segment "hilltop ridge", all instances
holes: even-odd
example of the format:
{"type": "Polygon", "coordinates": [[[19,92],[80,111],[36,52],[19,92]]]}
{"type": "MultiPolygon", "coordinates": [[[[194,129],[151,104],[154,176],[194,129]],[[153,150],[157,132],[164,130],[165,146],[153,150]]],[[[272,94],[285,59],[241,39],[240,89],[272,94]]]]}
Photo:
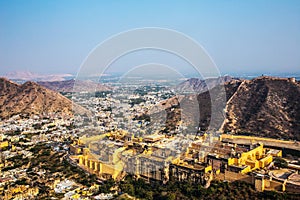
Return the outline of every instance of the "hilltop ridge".
{"type": "Polygon", "coordinates": [[[260,136],[300,140],[300,133],[299,135],[300,127],[300,83],[293,78],[287,78],[267,77],[263,76],[250,80],[243,80],[240,85],[227,102],[226,109],[226,119],[223,127],[222,128],[224,132],[230,132],[240,134],[246,134],[260,136]]]}
{"type": "MultiPolygon", "coordinates": [[[[266,76],[262,76],[249,80],[230,79],[224,82],[217,82],[210,91],[199,92],[197,96],[199,107],[199,126],[202,130],[206,130],[212,121],[222,124],[219,128],[222,132],[235,134],[250,135],[265,137],[300,140],[300,83],[293,78],[282,78],[266,76]],[[218,91],[218,87],[224,86],[226,94],[226,100],[225,115],[221,114],[214,116],[218,118],[211,121],[211,101],[217,101],[210,98],[210,92],[218,91]]],[[[174,128],[181,118],[187,119],[194,117],[192,112],[181,113],[176,110],[168,113],[168,122],[170,129],[174,128]],[[175,115],[188,115],[179,117],[175,115]]],[[[185,103],[185,107],[188,103],[189,94],[186,98],[182,98],[178,105],[185,103]]],[[[199,82],[194,80],[192,81],[187,81],[183,84],[199,82]]],[[[214,102],[215,105],[219,102],[214,102]]]]}

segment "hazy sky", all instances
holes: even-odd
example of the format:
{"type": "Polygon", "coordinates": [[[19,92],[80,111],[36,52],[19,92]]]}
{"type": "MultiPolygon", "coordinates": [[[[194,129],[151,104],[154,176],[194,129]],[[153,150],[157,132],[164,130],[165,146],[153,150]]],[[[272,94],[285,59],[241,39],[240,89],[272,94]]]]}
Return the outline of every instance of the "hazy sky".
{"type": "Polygon", "coordinates": [[[129,29],[144,27],[162,27],[176,30],[186,34],[193,38],[203,46],[211,56],[219,68],[223,73],[238,72],[300,72],[300,1],[279,0],[241,1],[222,0],[218,1],[178,1],[174,0],[166,1],[152,1],[109,0],[105,1],[49,0],[32,1],[26,0],[0,0],[0,75],[15,70],[27,70],[40,73],[76,73],[84,59],[95,46],[110,36],[129,29]]]}

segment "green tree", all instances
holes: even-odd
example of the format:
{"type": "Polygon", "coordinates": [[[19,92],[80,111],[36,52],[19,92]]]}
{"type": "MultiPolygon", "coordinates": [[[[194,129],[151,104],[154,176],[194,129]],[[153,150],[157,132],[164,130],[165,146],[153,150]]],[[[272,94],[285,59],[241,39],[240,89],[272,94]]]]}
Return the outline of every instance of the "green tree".
{"type": "Polygon", "coordinates": [[[127,193],[130,195],[133,195],[131,196],[135,195],[134,188],[132,184],[126,183],[124,184],[123,184],[120,186],[122,191],[122,192],[127,193]]]}
{"type": "Polygon", "coordinates": [[[176,199],[176,195],[173,193],[169,193],[167,196],[167,200],[175,200],[176,199]]]}

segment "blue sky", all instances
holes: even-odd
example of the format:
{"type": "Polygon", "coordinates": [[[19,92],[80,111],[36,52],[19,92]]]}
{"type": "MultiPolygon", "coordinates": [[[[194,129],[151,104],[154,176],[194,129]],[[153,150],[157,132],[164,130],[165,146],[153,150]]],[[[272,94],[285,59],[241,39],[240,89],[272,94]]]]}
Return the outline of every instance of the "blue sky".
{"type": "Polygon", "coordinates": [[[145,27],[159,27],[173,29],[189,35],[202,45],[212,57],[222,73],[243,72],[250,73],[258,72],[273,73],[288,72],[292,73],[299,72],[300,66],[300,1],[279,0],[241,1],[226,0],[220,1],[175,1],[160,1],[152,0],[146,1],[114,0],[110,1],[48,0],[39,1],[21,0],[0,0],[0,74],[4,74],[10,71],[19,70],[26,70],[41,73],[76,73],[84,59],[95,46],[110,36],[129,29],[145,27]]]}

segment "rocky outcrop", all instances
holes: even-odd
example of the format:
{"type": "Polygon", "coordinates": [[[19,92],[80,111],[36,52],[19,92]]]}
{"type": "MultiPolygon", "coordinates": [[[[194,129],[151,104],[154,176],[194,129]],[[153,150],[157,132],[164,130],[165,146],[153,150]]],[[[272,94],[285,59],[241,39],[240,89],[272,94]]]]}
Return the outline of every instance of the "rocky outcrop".
{"type": "Polygon", "coordinates": [[[89,112],[87,110],[78,105],[73,103],[72,101],[58,93],[41,86],[34,82],[29,81],[21,85],[15,83],[9,80],[4,78],[0,78],[0,118],[4,119],[11,117],[15,115],[27,115],[27,116],[35,114],[37,115],[60,114],[66,116],[72,116],[74,112],[82,114],[89,112]]]}
{"type": "Polygon", "coordinates": [[[239,134],[243,134],[260,136],[277,138],[292,139],[300,140],[300,83],[292,79],[277,78],[269,77],[260,77],[252,80],[246,80],[242,82],[236,92],[228,99],[226,109],[226,120],[222,129],[225,132],[230,132],[239,134]]]}
{"type": "MultiPolygon", "coordinates": [[[[215,128],[219,127],[222,132],[228,133],[259,136],[263,137],[280,138],[285,139],[300,140],[300,86],[299,82],[292,78],[286,78],[266,77],[262,76],[251,80],[243,80],[233,79],[215,86],[211,90],[202,92],[198,96],[199,112],[199,126],[202,130],[206,130],[212,127],[215,128]],[[211,99],[211,93],[218,91],[218,87],[224,87],[226,94],[226,105],[218,104],[218,95],[216,95],[217,99],[211,99]],[[212,105],[220,105],[219,109],[223,106],[225,112],[223,118],[220,113],[212,118],[212,105]],[[224,122],[220,123],[221,119],[224,122]]],[[[186,117],[181,111],[180,116],[174,119],[191,118],[196,118],[192,114],[196,112],[186,112],[186,117]]],[[[180,105],[189,98],[188,95],[177,103],[180,110],[180,105]]],[[[167,116],[173,116],[175,111],[170,111],[167,116]]],[[[175,122],[178,124],[178,120],[175,122]]]]}

